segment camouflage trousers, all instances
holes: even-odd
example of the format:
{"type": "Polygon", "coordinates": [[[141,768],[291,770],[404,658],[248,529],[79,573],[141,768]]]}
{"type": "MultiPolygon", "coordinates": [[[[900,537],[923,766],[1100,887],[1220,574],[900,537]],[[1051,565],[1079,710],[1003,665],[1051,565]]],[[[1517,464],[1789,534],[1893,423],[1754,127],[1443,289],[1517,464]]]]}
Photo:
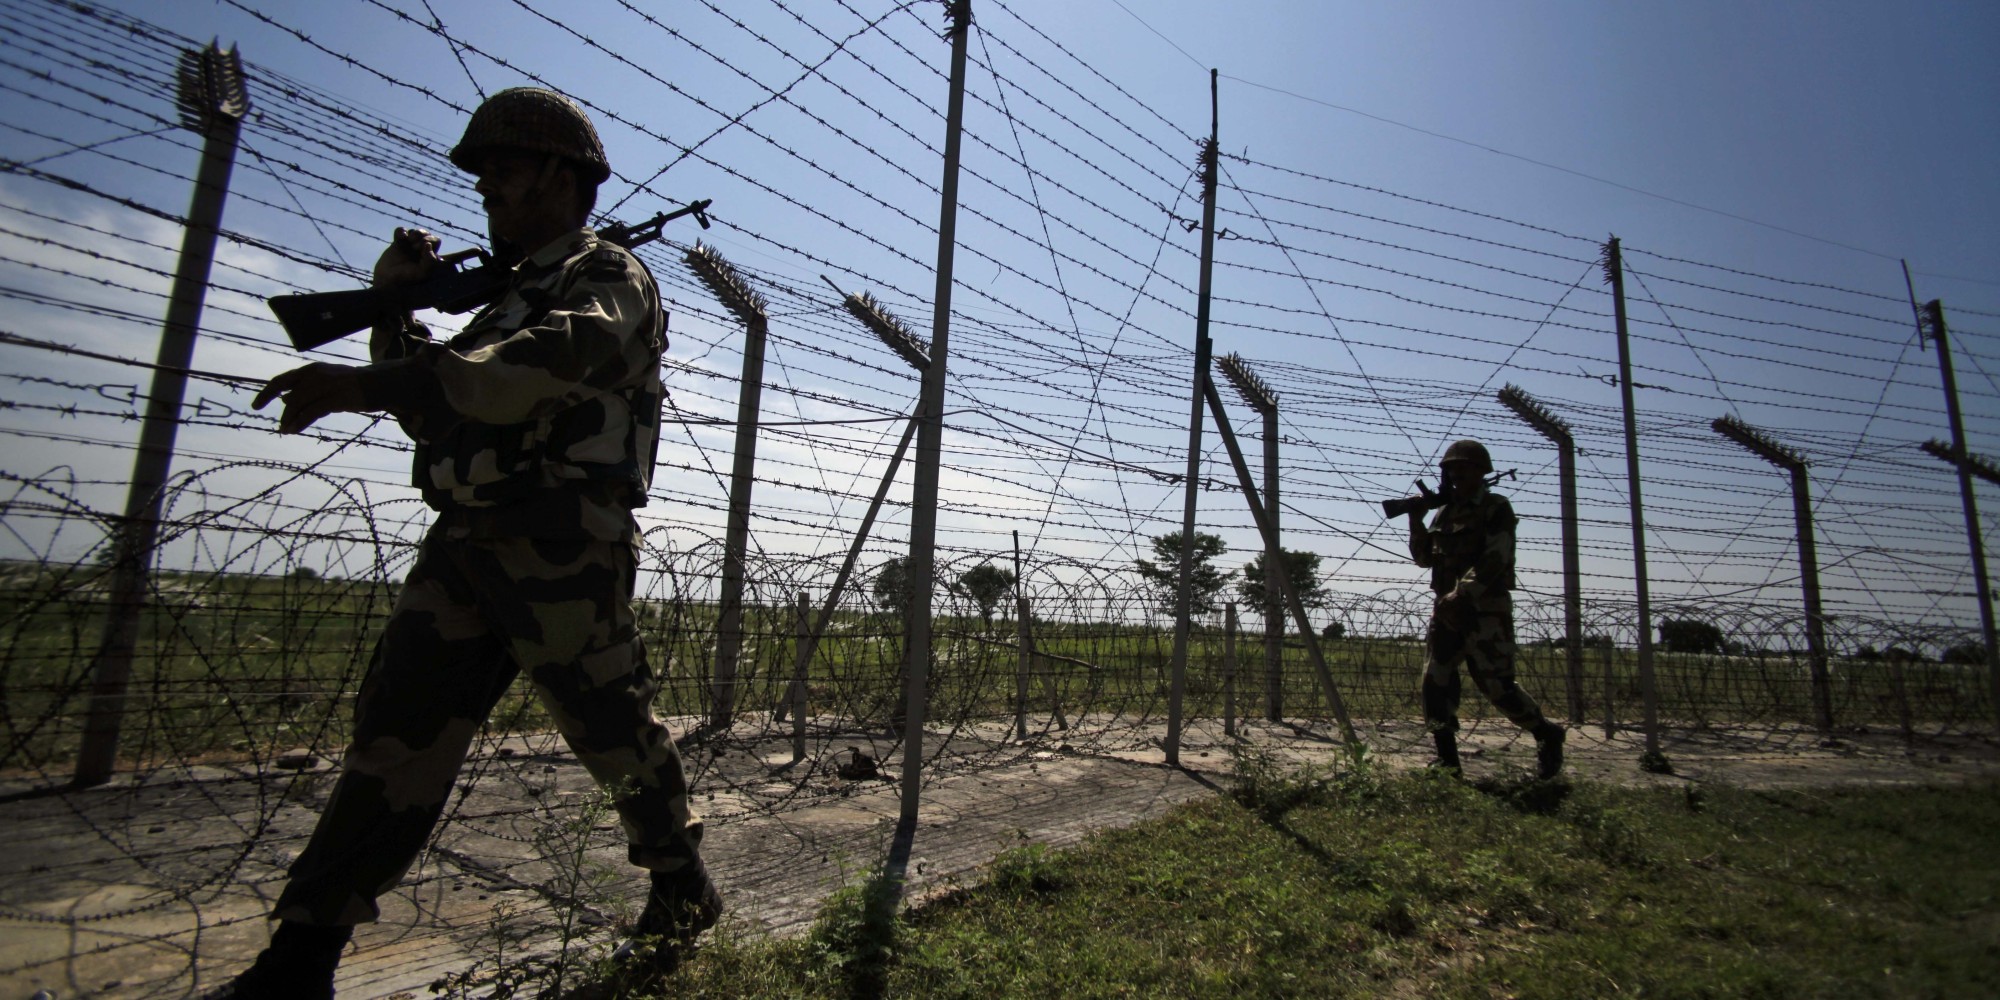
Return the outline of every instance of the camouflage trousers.
{"type": "Polygon", "coordinates": [[[1484,599],[1473,617],[1469,631],[1455,628],[1441,614],[1433,613],[1427,636],[1427,661],[1421,684],[1421,699],[1425,723],[1431,732],[1454,732],[1459,728],[1458,711],[1461,699],[1460,665],[1487,699],[1515,724],[1528,730],[1539,730],[1546,721],[1538,705],[1515,681],[1515,645],[1510,599],[1504,594],[1484,599]]]}
{"type": "Polygon", "coordinates": [[[682,763],[669,733],[650,708],[658,686],[636,628],[631,605],[636,573],[636,546],[629,541],[455,540],[434,528],[426,538],[377,646],[356,703],[353,740],[330,801],[277,903],[273,917],[316,925],[349,925],[378,919],[377,897],[395,888],[427,843],[479,727],[517,674],[523,671],[574,753],[600,785],[612,791],[635,865],[657,871],[672,871],[696,859],[703,825],[690,810],[682,763]]]}

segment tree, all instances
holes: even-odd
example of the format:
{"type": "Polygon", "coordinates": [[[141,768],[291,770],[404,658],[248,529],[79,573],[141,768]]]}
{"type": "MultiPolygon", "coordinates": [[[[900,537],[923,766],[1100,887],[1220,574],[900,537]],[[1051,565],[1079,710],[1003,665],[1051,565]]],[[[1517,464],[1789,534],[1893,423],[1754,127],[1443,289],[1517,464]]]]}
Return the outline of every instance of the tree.
{"type": "Polygon", "coordinates": [[[906,615],[912,600],[912,588],[908,570],[908,557],[894,557],[886,560],[877,566],[871,591],[878,606],[884,610],[906,615]]]}
{"type": "MultiPolygon", "coordinates": [[[[1228,550],[1220,536],[1198,532],[1194,536],[1193,555],[1190,579],[1190,612],[1197,615],[1212,613],[1217,607],[1216,597],[1234,577],[1234,572],[1218,570],[1213,561],[1228,550]]],[[[1141,559],[1135,560],[1137,572],[1153,589],[1161,614],[1175,614],[1182,536],[1181,531],[1174,531],[1151,539],[1156,561],[1141,559]]]]}
{"type": "Polygon", "coordinates": [[[1947,664],[1970,665],[1979,665],[1986,662],[1986,651],[1982,644],[1975,642],[1964,642],[1947,647],[1940,655],[1940,662],[1947,664]]]}
{"type": "Polygon", "coordinates": [[[983,563],[963,573],[952,586],[953,592],[967,597],[978,606],[982,619],[990,625],[994,609],[1017,579],[1012,571],[999,568],[988,562],[983,563]]]}
{"type": "Polygon", "coordinates": [[[1325,626],[1322,633],[1322,638],[1328,641],[1338,641],[1344,639],[1346,632],[1346,625],[1336,619],[1325,626]]]}
{"type": "MultiPolygon", "coordinates": [[[[1267,588],[1263,553],[1259,553],[1244,566],[1242,578],[1237,581],[1237,593],[1240,601],[1269,619],[1275,617],[1282,621],[1289,613],[1281,590],[1267,588]]],[[[1330,597],[1319,578],[1320,554],[1281,548],[1283,566],[1289,581],[1306,609],[1322,608],[1330,597]]]]}
{"type": "Polygon", "coordinates": [[[1680,653],[1724,653],[1726,649],[1721,630],[1712,624],[1690,619],[1664,619],[1659,626],[1661,647],[1667,652],[1680,653]]]}

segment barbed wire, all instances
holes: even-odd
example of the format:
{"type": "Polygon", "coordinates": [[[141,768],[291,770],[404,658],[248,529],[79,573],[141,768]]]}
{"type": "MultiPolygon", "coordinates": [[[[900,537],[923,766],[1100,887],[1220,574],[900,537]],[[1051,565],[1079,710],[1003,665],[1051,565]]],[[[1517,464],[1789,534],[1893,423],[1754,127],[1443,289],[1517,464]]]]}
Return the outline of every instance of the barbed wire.
{"type": "MultiPolygon", "coordinates": [[[[949,538],[967,556],[995,551],[1017,527],[1033,543],[1093,551],[1099,577],[1123,572],[1184,476],[1178,443],[1191,356],[1193,254],[1172,221],[1187,196],[1186,132],[1002,4],[1007,19],[980,25],[974,164],[954,325],[952,462],[949,538]]],[[[595,64],[646,67],[633,53],[667,35],[719,65],[738,58],[747,96],[655,72],[629,94],[581,93],[594,113],[665,151],[616,183],[656,195],[657,163],[701,165],[733,189],[795,214],[801,227],[753,232],[742,210],[717,213],[718,232],[759,254],[747,274],[772,296],[774,370],[763,382],[789,420],[771,420],[756,518],[763,557],[783,563],[787,546],[837,548],[891,442],[854,424],[900,413],[911,382],[810,278],[821,271],[921,314],[928,302],[922,244],[936,233],[915,208],[938,192],[917,166],[941,155],[909,123],[941,124],[938,75],[931,28],[906,5],[829,13],[789,4],[709,5],[727,48],[618,2],[638,32],[569,40],[595,64]],[[713,138],[681,146],[634,111],[642,93],[711,109],[713,138]],[[772,163],[723,151],[738,140],[772,163]]],[[[1361,591],[1408,580],[1407,568],[1364,550],[1383,528],[1369,508],[1434,441],[1463,431],[1547,459],[1483,392],[1499,370],[1537,377],[1595,455],[1621,450],[1616,414],[1591,380],[1607,369],[1605,312],[1570,280],[1584,238],[1477,209],[1232,156],[1254,183],[1228,186],[1268,234],[1226,240],[1216,333],[1242,346],[1285,396],[1285,434],[1308,446],[1286,461],[1286,502],[1305,546],[1332,545],[1346,585],[1361,591]],[[1348,353],[1340,372],[1309,355],[1336,342],[1348,353]],[[1498,300],[1532,307],[1533,316],[1482,307],[1498,300]],[[1416,309],[1451,314],[1443,323],[1412,321],[1416,309]]],[[[1650,474],[1676,482],[1656,527],[1672,555],[1661,585],[1781,598],[1789,550],[1771,541],[1770,489],[1720,481],[1698,409],[1710,401],[1779,415],[1822,460],[1842,462],[1823,542],[1829,564],[1848,574],[1828,605],[1936,623],[1965,607],[1940,595],[1962,576],[1962,533],[1946,471],[1894,454],[1936,432],[1936,388],[1901,362],[1909,341],[1899,324],[1819,293],[1895,302],[1900,298],[1720,266],[1732,278],[1696,280],[1658,272],[1710,264],[1657,255],[1639,290],[1675,315],[1634,322],[1637,346],[1694,352],[1697,371],[1644,357],[1643,440],[1650,474]],[[1657,299],[1647,282],[1674,282],[1673,300],[1657,299]],[[1907,505],[1878,510],[1877,495],[1894,493],[1907,505]],[[1879,591],[1854,566],[1884,573],[1879,591]]],[[[255,212],[223,237],[256,253],[213,288],[243,297],[302,287],[289,264],[360,283],[355,244],[393,218],[478,242],[477,202],[442,160],[443,143],[362,108],[343,87],[308,84],[267,67],[294,64],[274,52],[250,66],[259,101],[246,129],[269,172],[248,172],[230,198],[255,212]]],[[[163,84],[185,39],[95,10],[15,2],[20,40],[1,43],[0,85],[34,98],[0,114],[0,125],[66,152],[63,159],[8,167],[23,189],[77,195],[119,216],[184,227],[180,214],[148,206],[154,186],[188,184],[162,154],[192,159],[193,143],[155,127],[175,120],[163,84]],[[116,72],[89,64],[93,45],[131,63],[116,72]],[[35,109],[84,111],[60,129],[35,109]]],[[[8,308],[156,326],[159,294],[120,271],[162,277],[161,242],[37,205],[26,216],[70,228],[5,227],[8,308]]],[[[641,253],[676,304],[674,389],[687,443],[665,457],[655,499],[691,511],[721,512],[720,429],[734,425],[733,328],[662,242],[641,253]]],[[[9,390],[21,419],[64,423],[0,429],[10,439],[129,450],[130,404],[104,400],[108,379],[64,370],[9,390]]],[[[224,5],[428,112],[465,116],[468,102],[348,53],[240,0],[224,5]]],[[[466,26],[376,2],[387,29],[443,40],[477,91],[477,66],[520,72],[518,52],[462,37],[466,26]]],[[[183,426],[238,429],[257,445],[186,452],[220,467],[263,445],[270,419],[223,395],[187,406],[183,426]]],[[[268,317],[230,300],[212,305],[213,340],[290,359],[268,317]]],[[[1619,519],[1587,517],[1593,601],[1616,600],[1619,519]]],[[[102,366],[148,367],[120,350],[50,337],[0,345],[102,366]]],[[[1229,476],[1208,474],[1200,487],[1219,496],[1201,529],[1242,535],[1246,521],[1229,476]]],[[[1994,379],[1969,348],[1976,431],[1990,435],[1994,379]]],[[[318,446],[402,452],[395,434],[309,436],[318,446]]],[[[1622,477],[1586,470],[1585,501],[1602,509],[1621,499],[1622,477]]],[[[1520,507],[1546,527],[1555,501],[1543,472],[1520,507]]],[[[239,387],[261,383],[230,358],[198,372],[239,387]]],[[[1541,540],[1524,578],[1548,582],[1554,549],[1541,540]]],[[[510,7],[547,27],[548,6],[519,0],[510,7]]],[[[361,482],[408,496],[386,471],[361,482]]]]}

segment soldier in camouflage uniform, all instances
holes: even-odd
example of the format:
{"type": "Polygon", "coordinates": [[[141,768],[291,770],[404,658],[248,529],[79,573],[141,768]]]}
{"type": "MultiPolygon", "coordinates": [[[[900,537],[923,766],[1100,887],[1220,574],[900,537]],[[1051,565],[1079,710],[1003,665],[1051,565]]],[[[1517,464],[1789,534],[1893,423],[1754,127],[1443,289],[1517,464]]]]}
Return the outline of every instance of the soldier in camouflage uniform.
{"type": "Polygon", "coordinates": [[[1484,477],[1493,471],[1489,454],[1478,441],[1462,440],[1450,445],[1441,461],[1446,503],[1428,528],[1420,510],[1409,513],[1411,555],[1416,564],[1431,570],[1431,587],[1437,595],[1427,637],[1427,662],[1421,685],[1423,715],[1438,752],[1437,766],[1457,772],[1461,767],[1456,738],[1461,687],[1458,667],[1462,664],[1482,693],[1514,723],[1531,732],[1538,742],[1538,772],[1544,780],[1560,773],[1565,728],[1545,718],[1536,703],[1515,681],[1511,592],[1514,587],[1516,518],[1507,499],[1489,490],[1484,477]]]}
{"type": "MultiPolygon", "coordinates": [[[[397,884],[425,845],[478,729],[516,674],[524,672],[578,759],[613,796],[635,865],[651,870],[653,887],[636,931],[659,940],[649,964],[669,971],[693,936],[717,921],[722,903],[699,858],[702,822],[690,811],[682,762],[650,703],[658,687],[631,610],[638,548],[632,509],[645,504],[656,445],[665,321],[655,282],[637,258],[583,226],[609,168],[594,128],[579,107],[552,91],[519,88],[497,93],[478,109],[450,159],[475,176],[493,235],[528,251],[500,299],[474,316],[463,332],[440,343],[409,314],[386,316],[372,333],[370,366],[310,365],[279,375],[259,393],[256,406],[282,397],[281,432],[297,432],[331,412],[386,411],[415,443],[414,482],[438,514],[395,605],[357,699],[354,736],[329,804],[277,903],[278,930],[254,966],[210,997],[331,998],[333,971],[355,924],[378,919],[377,898],[397,884]]],[[[439,267],[434,236],[400,229],[376,269],[377,285],[419,280],[439,267]]]]}

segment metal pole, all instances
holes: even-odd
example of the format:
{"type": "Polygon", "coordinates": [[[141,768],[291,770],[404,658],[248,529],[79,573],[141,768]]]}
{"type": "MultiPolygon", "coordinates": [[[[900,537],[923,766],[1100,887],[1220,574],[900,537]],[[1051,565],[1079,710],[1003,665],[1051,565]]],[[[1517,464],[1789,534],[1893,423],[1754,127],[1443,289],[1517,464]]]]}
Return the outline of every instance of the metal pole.
{"type": "Polygon", "coordinates": [[[719,612],[711,724],[718,728],[728,726],[733,717],[737,669],[743,637],[742,609],[749,515],[754,481],[755,454],[766,341],[765,323],[747,324],[733,463],[729,513],[726,531],[721,600],[719,612]]]}
{"type": "MultiPolygon", "coordinates": [[[[1957,469],[1970,551],[1975,577],[1976,595],[1989,674],[1990,692],[1996,717],[2000,719],[2000,645],[1996,645],[1996,629],[1993,597],[1985,560],[1971,471],[1963,460],[1954,462],[1957,469]]],[[[1940,301],[1935,299],[1924,305],[1924,316],[1931,337],[1936,341],[1951,431],[1953,453],[1962,460],[1967,451],[1949,344],[1949,336],[1940,301]]]]}
{"type": "Polygon", "coordinates": [[[1027,740],[1026,709],[1030,673],[1033,656],[1032,637],[1030,625],[1030,601],[1025,595],[1016,595],[1018,659],[1015,696],[1016,708],[1016,737],[1020,740],[1027,740]]]}
{"type": "Polygon", "coordinates": [[[1811,519],[1807,463],[1802,455],[1760,431],[1733,417],[1722,417],[1711,422],[1713,430],[1788,473],[1793,497],[1810,670],[1817,727],[1824,733],[1832,729],[1831,698],[1817,570],[1816,549],[1811,519]]]}
{"type": "MultiPolygon", "coordinates": [[[[1265,582],[1267,594],[1277,592],[1282,558],[1279,495],[1279,446],[1277,412],[1274,407],[1261,412],[1264,437],[1264,488],[1266,513],[1271,522],[1273,542],[1265,550],[1265,582]]],[[[1265,650],[1266,717],[1270,721],[1279,721],[1283,711],[1283,681],[1284,615],[1268,605],[1265,610],[1265,650]]]]}
{"type": "MultiPolygon", "coordinates": [[[[814,650],[828,627],[885,499],[920,423],[917,413],[913,412],[874,495],[827,597],[808,642],[808,656],[814,650]]],[[[843,292],[822,274],[822,279],[843,296],[843,306],[920,373],[929,367],[928,346],[921,343],[900,321],[866,293],[851,294],[843,292]]],[[[785,709],[782,701],[774,713],[774,721],[783,720],[785,709]]]]}
{"type": "Polygon", "coordinates": [[[930,364],[923,376],[919,414],[918,456],[913,485],[909,578],[913,589],[906,650],[906,701],[904,751],[897,852],[905,855],[917,821],[932,628],[931,615],[934,586],[934,555],[939,487],[955,232],[968,36],[972,18],[970,0],[954,0],[949,10],[952,52],[949,85],[930,364]]]}
{"type": "Polygon", "coordinates": [[[1015,690],[1016,722],[1016,739],[1023,740],[1027,739],[1026,706],[1032,656],[1028,623],[1028,602],[1020,588],[1020,577],[1021,565],[1019,532],[1015,529],[1012,533],[1017,623],[1017,642],[1018,658],[1015,690]]]}
{"type": "Polygon", "coordinates": [[[1803,462],[1789,469],[1793,495],[1798,554],[1802,579],[1802,592],[1806,621],[1808,651],[1818,727],[1824,732],[1830,732],[1833,725],[1829,669],[1824,632],[1824,621],[1817,567],[1816,547],[1810,506],[1809,483],[1803,462]]]}
{"type": "Polygon", "coordinates": [[[1212,348],[1209,335],[1215,235],[1219,114],[1216,70],[1211,69],[1211,135],[1202,149],[1203,213],[1194,372],[1180,553],[1177,578],[1175,630],[1172,653],[1167,730],[1164,745],[1166,764],[1178,766],[1191,620],[1191,593],[1198,490],[1200,485],[1200,451],[1203,423],[1203,388],[1207,383],[1212,348]]]}
{"type": "MultiPolygon", "coordinates": [[[[1225,700],[1224,713],[1224,732],[1226,736],[1236,736],[1236,677],[1237,673],[1236,640],[1238,628],[1237,604],[1229,601],[1226,606],[1223,667],[1225,700]]],[[[1277,617],[1267,611],[1266,618],[1277,617]]]]}
{"type": "MultiPolygon", "coordinates": [[[[908,422],[887,470],[881,480],[819,613],[816,623],[807,640],[806,656],[810,658],[827,629],[868,538],[887,493],[895,479],[918,425],[914,414],[908,422]]],[[[784,712],[784,705],[780,703],[776,719],[781,722],[784,712]]]]}
{"type": "Polygon", "coordinates": [[[806,754],[805,748],[809,666],[813,650],[809,595],[803,588],[797,595],[795,630],[795,658],[792,694],[794,762],[803,760],[806,754]]]}
{"type": "MultiPolygon", "coordinates": [[[[1267,498],[1266,511],[1276,532],[1280,522],[1278,498],[1279,480],[1279,445],[1277,396],[1234,352],[1216,359],[1215,366],[1262,419],[1264,442],[1264,490],[1267,498]]],[[[1261,610],[1265,619],[1265,699],[1267,720],[1274,722],[1281,720],[1283,708],[1283,675],[1284,609],[1268,599],[1280,591],[1278,563],[1283,559],[1282,548],[1267,547],[1264,556],[1264,581],[1267,600],[1261,610]]]]}
{"type": "Polygon", "coordinates": [[[192,360],[243,115],[249,107],[237,48],[224,52],[214,42],[207,50],[185,50],[180,57],[178,99],[185,126],[204,135],[203,149],[161,337],[125,511],[112,542],[114,559],[107,620],[100,646],[92,665],[92,690],[73,783],[81,788],[102,784],[110,778],[115,762],[152,560],[159,537],[162,489],[171,473],[178,423],[185,393],[187,369],[192,360]]]}
{"type": "Polygon", "coordinates": [[[1604,683],[1604,736],[1608,741],[1616,732],[1615,704],[1616,674],[1616,646],[1607,640],[1602,652],[1602,663],[1604,683]]]}
{"type": "Polygon", "coordinates": [[[1581,623],[1581,594],[1577,504],[1575,476],[1575,449],[1573,435],[1567,424],[1516,386],[1508,385],[1498,393],[1499,400],[1558,447],[1563,552],[1566,662],[1570,718],[1574,726],[1584,723],[1583,666],[1581,623]]]}
{"type": "MultiPolygon", "coordinates": [[[[1312,628],[1302,602],[1281,562],[1279,576],[1283,594],[1295,624],[1299,629],[1316,676],[1342,730],[1344,741],[1350,751],[1358,754],[1363,747],[1354,730],[1342,698],[1325,660],[1319,636],[1312,628]]],[[[1254,521],[1268,546],[1275,534],[1232,429],[1220,397],[1204,373],[1202,388],[1217,425],[1218,435],[1225,445],[1254,521]]]]}
{"type": "Polygon", "coordinates": [[[1620,241],[1613,235],[1606,246],[1605,269],[1613,290],[1628,478],[1628,486],[1633,538],[1633,555],[1637,603],[1637,665],[1642,692],[1646,746],[1643,763],[1650,768],[1665,768],[1666,760],[1660,749],[1657,688],[1655,683],[1652,633],[1645,549],[1645,536],[1635,413],[1620,241]]]}
{"type": "Polygon", "coordinates": [[[1581,610],[1580,548],[1576,486],[1575,450],[1572,441],[1559,448],[1559,461],[1565,602],[1566,657],[1571,721],[1573,725],[1583,725],[1585,714],[1583,644],[1581,610]]]}
{"type": "Polygon", "coordinates": [[[698,244],[686,254],[686,264],[744,325],[746,334],[740,380],[729,509],[727,519],[712,684],[711,728],[722,729],[731,724],[735,705],[738,663],[743,639],[742,611],[744,576],[768,324],[765,300],[712,248],[698,244]]]}

